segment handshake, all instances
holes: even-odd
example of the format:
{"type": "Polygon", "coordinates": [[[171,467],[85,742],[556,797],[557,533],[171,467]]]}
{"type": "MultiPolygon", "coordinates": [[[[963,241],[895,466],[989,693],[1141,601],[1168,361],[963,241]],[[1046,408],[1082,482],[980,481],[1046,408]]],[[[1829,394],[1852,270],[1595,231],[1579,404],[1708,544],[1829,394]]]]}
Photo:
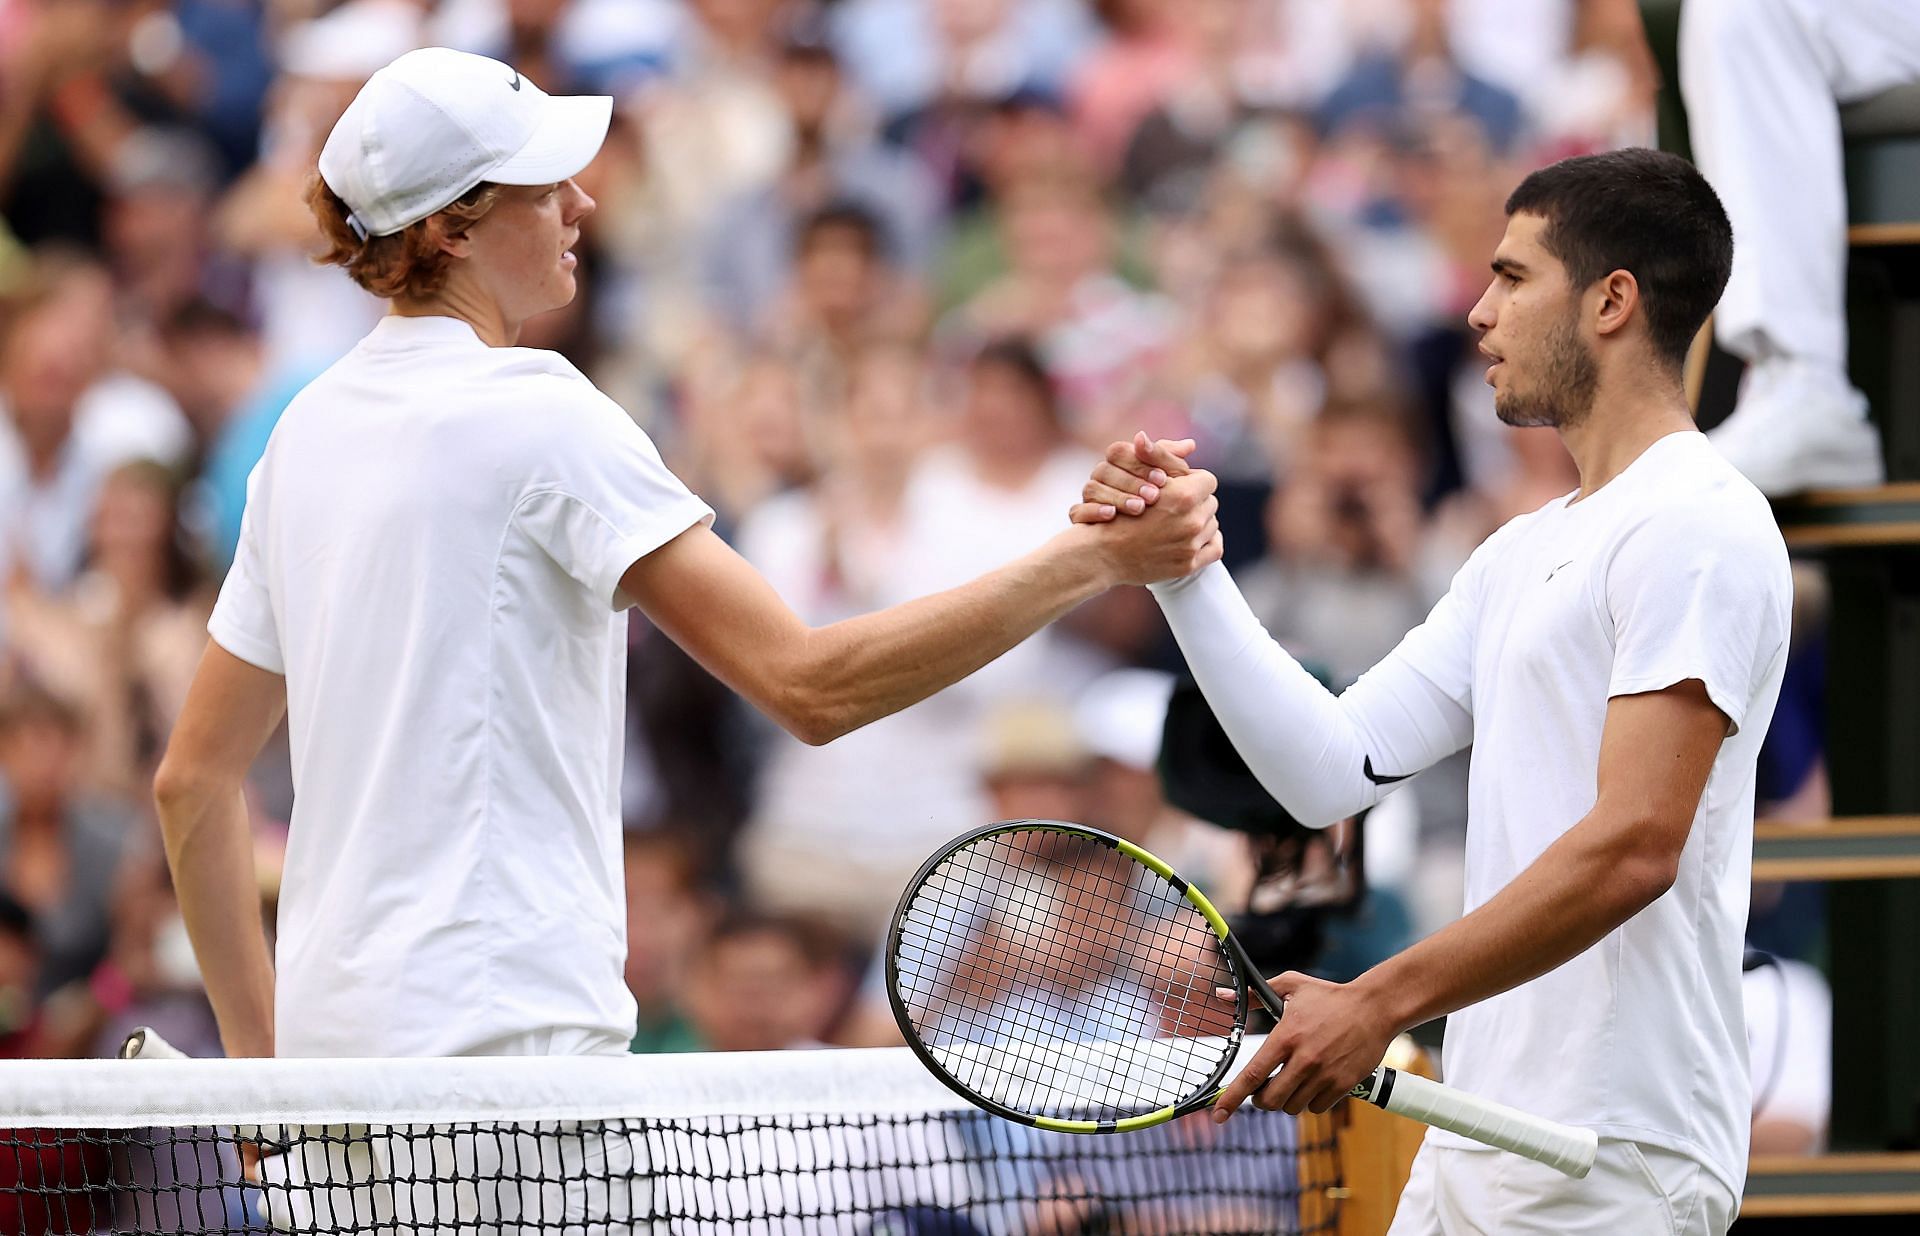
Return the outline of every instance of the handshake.
{"type": "Polygon", "coordinates": [[[1223,543],[1217,518],[1216,478],[1208,471],[1191,468],[1186,461],[1196,445],[1190,440],[1153,442],[1140,432],[1131,441],[1113,443],[1083,489],[1081,501],[1070,507],[1071,535],[1083,539],[1099,557],[1111,584],[1148,584],[1185,577],[1222,557],[1223,543]]]}

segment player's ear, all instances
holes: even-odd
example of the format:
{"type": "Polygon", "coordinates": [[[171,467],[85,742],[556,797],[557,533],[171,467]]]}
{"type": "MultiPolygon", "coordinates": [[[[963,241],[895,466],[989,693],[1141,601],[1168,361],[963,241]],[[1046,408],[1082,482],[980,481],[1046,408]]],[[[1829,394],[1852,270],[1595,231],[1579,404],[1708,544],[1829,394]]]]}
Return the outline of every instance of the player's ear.
{"type": "Polygon", "coordinates": [[[1639,291],[1636,277],[1626,269],[1616,269],[1596,283],[1590,295],[1597,294],[1596,330],[1603,336],[1614,334],[1623,329],[1639,310],[1639,291]]]}
{"type": "Polygon", "coordinates": [[[435,215],[428,222],[433,229],[432,238],[435,249],[452,257],[465,258],[471,256],[472,246],[470,233],[471,223],[454,220],[444,215],[435,215]]]}

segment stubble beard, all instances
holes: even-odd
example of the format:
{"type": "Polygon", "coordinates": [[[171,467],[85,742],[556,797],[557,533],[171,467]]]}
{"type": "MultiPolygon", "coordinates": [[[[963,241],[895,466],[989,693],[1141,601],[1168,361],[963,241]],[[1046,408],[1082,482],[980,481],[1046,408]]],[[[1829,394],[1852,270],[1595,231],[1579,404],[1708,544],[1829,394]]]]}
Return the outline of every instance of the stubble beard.
{"type": "Polygon", "coordinates": [[[1598,368],[1597,359],[1578,335],[1573,313],[1565,316],[1546,341],[1539,386],[1532,391],[1497,391],[1494,409],[1499,420],[1513,427],[1535,427],[1572,428],[1584,422],[1591,413],[1597,388],[1598,368]]]}

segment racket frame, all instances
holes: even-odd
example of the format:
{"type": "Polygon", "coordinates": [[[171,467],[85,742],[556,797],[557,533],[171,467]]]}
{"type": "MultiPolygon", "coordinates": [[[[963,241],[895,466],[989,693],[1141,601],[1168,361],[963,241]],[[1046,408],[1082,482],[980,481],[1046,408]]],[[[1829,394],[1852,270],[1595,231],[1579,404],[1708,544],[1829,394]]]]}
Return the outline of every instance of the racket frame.
{"type": "Polygon", "coordinates": [[[970,1103],[1004,1119],[1050,1131],[1090,1134],[1129,1132],[1161,1124],[1209,1108],[1221,1092],[1224,1079],[1236,1061],[1245,1033],[1251,990],[1277,1019],[1285,1002],[1272,991],[1220,913],[1200,890],[1152,853],[1123,838],[1092,827],[1055,820],[1026,819],[1002,821],[972,830],[947,843],[924,863],[909,882],[898,903],[887,933],[885,964],[889,1005],[908,1046],[938,1080],[970,1103]],[[1042,1116],[1020,1111],[980,1093],[953,1076],[924,1043],[900,992],[899,953],[908,910],[933,874],[955,855],[999,834],[1049,832],[1073,836],[1112,848],[1164,880],[1203,916],[1216,935],[1226,969],[1234,977],[1235,1006],[1227,1051],[1208,1079],[1190,1096],[1152,1111],[1118,1119],[1084,1120],[1042,1116]]]}

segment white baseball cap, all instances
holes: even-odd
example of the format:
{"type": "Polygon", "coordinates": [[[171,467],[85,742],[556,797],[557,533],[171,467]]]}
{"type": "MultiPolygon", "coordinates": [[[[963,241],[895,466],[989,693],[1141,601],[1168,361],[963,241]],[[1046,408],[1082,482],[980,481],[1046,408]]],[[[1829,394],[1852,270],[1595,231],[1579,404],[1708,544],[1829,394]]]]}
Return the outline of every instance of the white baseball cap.
{"type": "Polygon", "coordinates": [[[568,179],[584,169],[604,142],[613,103],[608,96],[549,96],[507,64],[490,58],[444,48],[422,48],[401,56],[374,73],[332,129],[317,161],[322,180],[349,206],[349,223],[362,237],[390,235],[444,208],[482,182],[539,186],[568,179]]]}

